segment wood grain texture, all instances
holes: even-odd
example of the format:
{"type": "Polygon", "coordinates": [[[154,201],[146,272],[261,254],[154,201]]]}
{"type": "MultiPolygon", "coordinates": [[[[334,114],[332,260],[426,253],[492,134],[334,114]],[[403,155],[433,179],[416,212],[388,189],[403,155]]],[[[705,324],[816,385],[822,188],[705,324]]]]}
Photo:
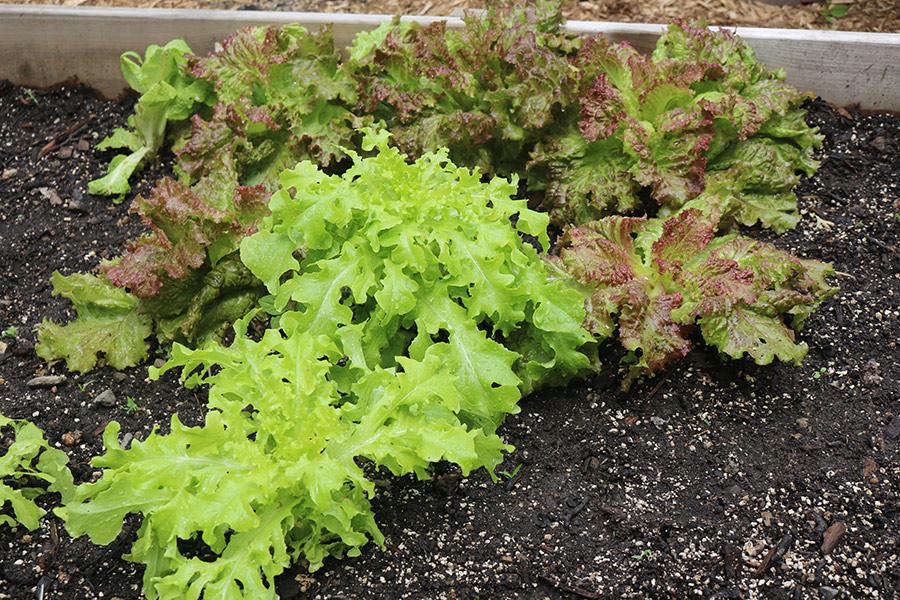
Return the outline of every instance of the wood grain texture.
{"type": "MultiPolygon", "coordinates": [[[[109,96],[116,96],[126,86],[119,72],[118,55],[127,50],[141,50],[151,43],[161,44],[178,37],[184,38],[197,53],[209,52],[216,42],[243,26],[297,22],[311,28],[331,26],[338,46],[347,46],[357,32],[375,27],[390,16],[311,13],[86,7],[75,8],[11,5],[0,5],[0,77],[21,85],[43,87],[74,77],[109,96]]],[[[811,91],[838,105],[859,104],[861,108],[873,110],[900,110],[900,34],[777,29],[736,28],[768,66],[785,68],[791,83],[801,89],[811,91]]],[[[628,41],[640,49],[651,49],[663,29],[663,25],[569,21],[568,26],[571,31],[588,34],[600,33],[616,41],[628,41]]],[[[422,22],[434,21],[441,17],[410,17],[422,22]]],[[[460,26],[461,20],[451,17],[446,19],[450,26],[460,26]]]]}

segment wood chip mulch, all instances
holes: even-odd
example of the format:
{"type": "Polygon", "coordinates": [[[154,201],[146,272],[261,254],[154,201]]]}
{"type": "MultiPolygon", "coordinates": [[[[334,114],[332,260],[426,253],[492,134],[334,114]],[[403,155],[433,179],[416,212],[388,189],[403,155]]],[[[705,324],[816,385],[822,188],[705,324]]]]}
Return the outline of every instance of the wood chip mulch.
{"type": "MultiPolygon", "coordinates": [[[[849,5],[844,17],[828,19],[823,15],[829,5],[822,0],[804,3],[793,0],[785,0],[788,4],[781,6],[756,0],[646,0],[638,2],[627,0],[568,1],[566,13],[569,19],[630,22],[666,23],[676,19],[703,19],[714,25],[784,28],[824,29],[849,31],[900,32],[900,0],[838,0],[831,3],[849,5]]],[[[458,14],[467,8],[480,8],[484,3],[476,0],[211,0],[20,0],[24,4],[56,4],[66,6],[124,6],[170,8],[241,9],[385,14],[442,15],[458,14]]]]}

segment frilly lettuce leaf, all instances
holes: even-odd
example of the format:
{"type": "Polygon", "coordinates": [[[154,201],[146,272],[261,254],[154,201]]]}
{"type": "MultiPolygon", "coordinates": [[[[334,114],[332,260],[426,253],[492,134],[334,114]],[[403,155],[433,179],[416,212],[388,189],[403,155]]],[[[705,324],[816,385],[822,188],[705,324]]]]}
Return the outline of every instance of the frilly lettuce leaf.
{"type": "Polygon", "coordinates": [[[12,527],[21,524],[30,531],[37,529],[41,518],[46,512],[35,503],[36,498],[46,493],[59,493],[63,502],[70,501],[74,491],[73,478],[67,466],[68,458],[65,453],[50,446],[44,438],[43,432],[29,421],[9,419],[0,413],[0,429],[12,428],[13,439],[0,458],[0,510],[9,510],[11,515],[0,511],[0,526],[5,525],[12,527]],[[48,484],[46,488],[36,486],[37,482],[48,484]]]}
{"type": "Polygon", "coordinates": [[[148,346],[146,340],[152,333],[152,321],[137,310],[139,302],[138,298],[114,286],[106,280],[95,275],[77,273],[66,277],[55,271],[51,277],[54,295],[60,295],[72,301],[78,318],[67,325],[59,325],[46,319],[40,325],[38,331],[39,340],[35,348],[38,355],[46,361],[64,359],[70,371],[87,372],[95,367],[99,355],[103,354],[107,363],[118,370],[136,365],[147,356],[148,346]]]}
{"type": "Polygon", "coordinates": [[[705,341],[733,359],[748,355],[760,365],[779,360],[798,363],[806,353],[806,343],[796,343],[794,331],[818,305],[837,291],[825,281],[833,272],[831,266],[817,261],[799,259],[770,245],[737,235],[715,236],[717,220],[691,207],[668,219],[610,217],[571,229],[565,234],[558,262],[590,291],[588,327],[600,338],[612,335],[617,326],[620,343],[636,357],[631,376],[657,372],[691,350],[690,329],[697,324],[705,341]]]}

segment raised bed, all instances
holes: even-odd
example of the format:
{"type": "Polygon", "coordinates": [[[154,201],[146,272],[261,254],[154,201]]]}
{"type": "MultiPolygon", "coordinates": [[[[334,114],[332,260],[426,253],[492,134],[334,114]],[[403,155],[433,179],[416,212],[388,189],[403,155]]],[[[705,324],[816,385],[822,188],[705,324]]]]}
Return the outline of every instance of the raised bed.
{"type": "MultiPolygon", "coordinates": [[[[182,37],[198,52],[210,52],[215,42],[244,26],[296,22],[309,27],[332,26],[337,46],[346,46],[357,32],[373,28],[391,17],[383,15],[354,15],[251,11],[244,12],[201,10],[37,7],[16,5],[0,5],[0,77],[22,85],[41,87],[54,84],[73,76],[110,96],[115,96],[124,86],[118,67],[118,57],[122,52],[182,37]]],[[[742,27],[734,30],[749,42],[763,62],[786,69],[795,87],[814,92],[838,105],[857,104],[865,110],[900,110],[900,34],[746,28],[742,27]]],[[[601,33],[616,41],[627,40],[641,50],[651,49],[663,25],[570,21],[567,28],[580,33],[601,33]]],[[[452,17],[446,19],[451,26],[460,26],[461,20],[452,17]]],[[[433,17],[409,17],[420,22],[435,21],[433,17]]]]}
{"type": "MultiPolygon", "coordinates": [[[[826,134],[821,171],[797,188],[803,219],[799,228],[781,237],[755,233],[796,254],[832,261],[843,275],[841,293],[813,316],[802,338],[811,348],[802,367],[780,364],[759,367],[746,360],[723,364],[713,352],[699,349],[664,375],[620,392],[615,369],[581,384],[531,395],[522,402],[522,413],[509,418],[500,433],[517,448],[500,468],[508,474],[494,485],[482,470],[465,479],[454,469],[439,467],[433,480],[420,483],[411,478],[383,482],[374,509],[387,541],[383,551],[370,544],[360,558],[332,562],[310,577],[299,566],[278,578],[281,598],[643,598],[647,597],[892,598],[900,589],[895,533],[898,516],[900,427],[898,246],[900,118],[840,109],[815,100],[808,119],[826,134]]],[[[49,272],[89,270],[139,229],[126,207],[84,194],[85,182],[102,174],[110,155],[89,148],[124,122],[133,101],[105,102],[78,88],[32,93],[23,87],[0,86],[0,278],[0,329],[13,324],[19,329],[0,358],[0,412],[39,423],[52,443],[69,451],[77,479],[91,479],[90,456],[100,453],[102,428],[113,418],[123,424],[123,433],[141,437],[176,411],[190,425],[202,416],[202,399],[170,378],[148,385],[144,366],[128,369],[121,376],[106,368],[53,388],[27,387],[26,382],[46,367],[33,353],[34,327],[44,317],[64,319],[68,305],[50,297],[49,272]],[[60,140],[49,152],[42,152],[49,138],[60,140]],[[116,398],[97,398],[109,388],[116,398]]],[[[74,75],[114,96],[123,84],[116,77],[118,52],[184,35],[199,51],[240,24],[299,20],[290,14],[1,8],[31,22],[0,19],[0,45],[19,35],[19,50],[3,49],[10,78],[21,85],[43,86],[74,75]],[[88,62],[72,49],[87,41],[109,45],[88,62]],[[51,22],[58,47],[33,34],[51,22]],[[100,19],[90,28],[78,19],[100,19]]],[[[0,530],[0,592],[12,598],[140,598],[140,570],[120,559],[138,524],[132,519],[121,538],[106,548],[69,538],[57,519],[51,517],[31,535],[0,530]]],[[[806,64],[788,51],[805,32],[791,32],[773,42],[781,51],[792,82],[839,104],[899,110],[896,36],[878,37],[881,78],[859,67],[840,66],[841,84],[827,85],[816,71],[836,56],[808,51],[806,64]]],[[[609,32],[645,44],[659,27],[612,27],[609,32]]],[[[133,186],[140,194],[171,167],[165,159],[133,186]]],[[[854,43],[831,41],[848,56],[861,56],[854,43]]],[[[764,30],[758,30],[753,45],[765,57],[764,30]]],[[[300,15],[300,22],[317,23],[335,16],[300,15]]],[[[383,17],[360,20],[371,26],[383,17]]]]}

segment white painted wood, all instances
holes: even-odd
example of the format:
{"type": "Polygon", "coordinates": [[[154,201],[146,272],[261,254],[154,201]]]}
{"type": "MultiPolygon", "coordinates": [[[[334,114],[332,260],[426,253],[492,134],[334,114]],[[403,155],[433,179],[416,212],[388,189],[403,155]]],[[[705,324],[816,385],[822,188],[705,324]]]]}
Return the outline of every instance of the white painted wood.
{"type": "MultiPolygon", "coordinates": [[[[127,50],[140,50],[152,43],[163,43],[178,36],[185,39],[197,53],[206,53],[216,42],[243,26],[297,22],[311,28],[330,25],[339,46],[347,46],[357,32],[372,28],[390,17],[378,15],[167,9],[139,9],[96,7],[69,8],[53,6],[0,5],[0,77],[22,85],[45,87],[74,76],[109,96],[117,95],[125,86],[118,67],[118,55],[127,50]]],[[[747,28],[740,27],[735,31],[745,38],[768,66],[785,68],[792,84],[801,89],[811,91],[838,105],[858,104],[865,109],[900,110],[900,34],[747,28]]],[[[585,34],[598,33],[617,41],[628,41],[640,49],[652,48],[664,25],[570,21],[567,26],[571,31],[585,34]]],[[[423,22],[431,22],[441,17],[408,17],[423,22]]],[[[449,26],[460,26],[459,18],[448,17],[449,26]]]]}

